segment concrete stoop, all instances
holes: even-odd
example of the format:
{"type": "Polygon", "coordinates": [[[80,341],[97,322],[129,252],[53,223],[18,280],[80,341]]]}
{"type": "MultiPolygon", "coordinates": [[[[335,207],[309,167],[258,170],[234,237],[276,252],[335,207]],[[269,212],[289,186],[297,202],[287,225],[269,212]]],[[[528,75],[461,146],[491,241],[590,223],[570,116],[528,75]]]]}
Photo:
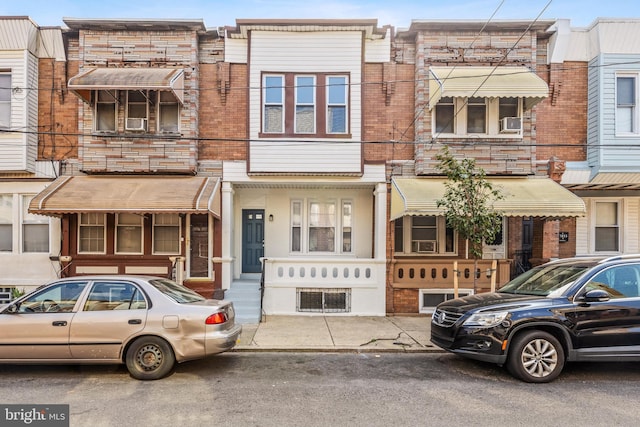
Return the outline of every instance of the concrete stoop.
{"type": "Polygon", "coordinates": [[[233,302],[236,315],[235,321],[240,324],[259,323],[261,317],[260,298],[261,300],[260,283],[260,275],[242,275],[240,279],[232,282],[230,289],[225,292],[225,299],[233,302]]]}

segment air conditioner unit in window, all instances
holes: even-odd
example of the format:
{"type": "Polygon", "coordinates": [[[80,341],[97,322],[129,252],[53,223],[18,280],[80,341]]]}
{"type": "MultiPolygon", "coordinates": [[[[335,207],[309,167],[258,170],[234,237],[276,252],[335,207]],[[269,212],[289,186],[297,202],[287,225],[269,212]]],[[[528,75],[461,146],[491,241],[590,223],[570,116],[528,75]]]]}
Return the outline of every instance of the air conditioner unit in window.
{"type": "Polygon", "coordinates": [[[147,119],[143,118],[127,118],[126,121],[126,130],[141,131],[147,130],[146,129],[146,123],[147,119]]]}
{"type": "Polygon", "coordinates": [[[516,133],[522,131],[522,122],[520,117],[505,117],[500,120],[500,133],[516,133]]]}
{"type": "Polygon", "coordinates": [[[435,253],[437,249],[437,246],[436,241],[413,241],[413,252],[422,253],[435,253]]]}

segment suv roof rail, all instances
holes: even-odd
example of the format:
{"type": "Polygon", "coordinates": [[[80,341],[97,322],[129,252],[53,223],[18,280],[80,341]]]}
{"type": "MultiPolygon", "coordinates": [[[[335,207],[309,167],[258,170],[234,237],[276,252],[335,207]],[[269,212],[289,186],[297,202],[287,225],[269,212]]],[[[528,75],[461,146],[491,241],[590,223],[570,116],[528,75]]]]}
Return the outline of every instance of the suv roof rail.
{"type": "Polygon", "coordinates": [[[614,261],[629,259],[640,259],[640,254],[623,254],[621,255],[617,255],[602,259],[599,263],[602,263],[614,261]]]}

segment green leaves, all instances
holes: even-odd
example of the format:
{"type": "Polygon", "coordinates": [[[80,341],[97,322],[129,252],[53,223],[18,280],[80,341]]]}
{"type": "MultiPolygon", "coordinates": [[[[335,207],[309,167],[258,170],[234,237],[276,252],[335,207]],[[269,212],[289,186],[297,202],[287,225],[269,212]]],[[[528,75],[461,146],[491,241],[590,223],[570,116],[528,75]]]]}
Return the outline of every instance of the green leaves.
{"type": "Polygon", "coordinates": [[[482,258],[482,244],[486,241],[493,241],[499,231],[502,220],[502,214],[493,207],[494,202],[505,197],[486,178],[485,171],[476,166],[474,159],[464,158],[459,160],[445,147],[435,158],[440,162],[437,168],[447,176],[448,181],[445,185],[446,189],[442,199],[437,200],[437,206],[444,208],[447,224],[458,232],[460,236],[469,241],[470,245],[469,250],[474,259],[482,258]]]}

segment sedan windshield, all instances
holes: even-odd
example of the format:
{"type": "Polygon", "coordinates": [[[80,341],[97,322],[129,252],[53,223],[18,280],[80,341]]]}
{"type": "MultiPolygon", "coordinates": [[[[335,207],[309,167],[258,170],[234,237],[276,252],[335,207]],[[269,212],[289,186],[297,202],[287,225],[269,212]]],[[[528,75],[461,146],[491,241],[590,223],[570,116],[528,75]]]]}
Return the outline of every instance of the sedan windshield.
{"type": "Polygon", "coordinates": [[[201,295],[192,290],[167,279],[155,279],[148,282],[157,289],[178,303],[190,303],[205,300],[201,295]]]}
{"type": "Polygon", "coordinates": [[[574,281],[589,268],[587,265],[557,265],[551,264],[537,267],[530,270],[517,277],[509,282],[498,291],[502,293],[521,294],[547,296],[552,292],[574,281]]]}

